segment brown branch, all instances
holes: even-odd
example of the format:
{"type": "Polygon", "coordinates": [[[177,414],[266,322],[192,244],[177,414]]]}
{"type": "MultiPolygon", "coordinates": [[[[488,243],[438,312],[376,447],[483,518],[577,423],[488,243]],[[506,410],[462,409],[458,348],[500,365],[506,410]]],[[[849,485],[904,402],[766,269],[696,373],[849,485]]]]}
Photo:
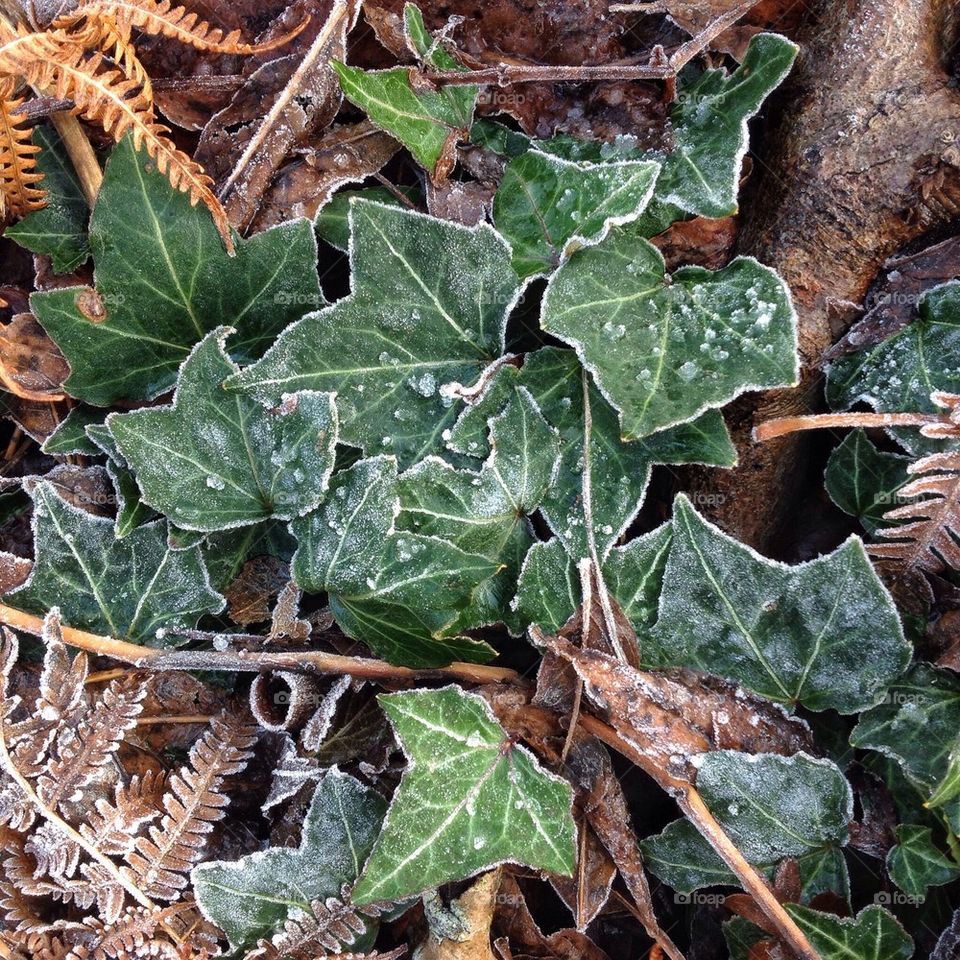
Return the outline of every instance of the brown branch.
{"type": "Polygon", "coordinates": [[[103,181],[103,174],[94,150],[79,121],[72,113],[58,112],[51,115],[50,119],[61,139],[73,166],[88,204],[93,207],[103,181]]]}
{"type": "Polygon", "coordinates": [[[646,79],[666,79],[674,75],[674,69],[670,66],[625,64],[623,65],[558,66],[546,65],[504,65],[460,72],[454,71],[424,72],[421,76],[423,80],[433,84],[448,86],[473,85],[485,85],[504,86],[521,83],[623,81],[646,79]]]}
{"type": "MultiPolygon", "coordinates": [[[[262,652],[181,651],[148,647],[115,638],[93,634],[63,625],[63,642],[79,649],[125,662],[140,668],[156,670],[222,670],[244,672],[283,670],[339,675],[348,675],[372,680],[401,681],[405,680],[446,679],[476,684],[521,682],[521,676],[515,671],[507,668],[457,662],[441,668],[417,669],[399,666],[375,659],[345,656],[322,651],[262,652]]],[[[0,623],[37,636],[41,634],[42,618],[0,604],[0,623]]]]}
{"type": "Polygon", "coordinates": [[[941,423],[948,426],[954,425],[949,416],[932,413],[877,413],[853,412],[777,418],[766,421],[756,426],[753,431],[753,439],[758,442],[763,442],[797,432],[825,428],[865,428],[905,426],[922,426],[941,423]]]}

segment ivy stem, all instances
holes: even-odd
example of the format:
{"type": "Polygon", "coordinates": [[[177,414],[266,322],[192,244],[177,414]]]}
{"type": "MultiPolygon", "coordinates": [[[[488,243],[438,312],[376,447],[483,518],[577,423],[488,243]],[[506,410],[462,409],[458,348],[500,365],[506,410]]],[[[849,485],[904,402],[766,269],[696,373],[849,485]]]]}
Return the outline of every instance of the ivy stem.
{"type": "Polygon", "coordinates": [[[864,428],[906,426],[915,426],[920,427],[933,424],[955,425],[949,416],[935,413],[881,413],[853,412],[778,418],[767,421],[756,426],[753,431],[754,441],[763,442],[797,432],[825,428],[864,428]]]}
{"type": "MultiPolygon", "coordinates": [[[[181,651],[149,647],[110,637],[93,634],[63,625],[63,642],[80,649],[105,656],[142,668],[161,670],[228,670],[244,672],[257,672],[273,670],[290,670],[339,675],[345,674],[372,680],[399,680],[450,679],[474,684],[522,682],[520,675],[512,669],[485,665],[454,662],[447,667],[420,669],[398,666],[376,659],[346,656],[320,651],[273,652],[181,651]]],[[[43,621],[40,617],[0,604],[0,623],[40,637],[43,621]]]]}
{"type": "Polygon", "coordinates": [[[745,890],[750,894],[781,936],[801,960],[820,960],[820,956],[799,927],[786,911],[764,879],[745,858],[707,807],[699,793],[692,784],[671,776],[609,726],[591,715],[582,714],[579,721],[583,728],[641,768],[678,802],[679,807],[739,880],[745,890]]]}

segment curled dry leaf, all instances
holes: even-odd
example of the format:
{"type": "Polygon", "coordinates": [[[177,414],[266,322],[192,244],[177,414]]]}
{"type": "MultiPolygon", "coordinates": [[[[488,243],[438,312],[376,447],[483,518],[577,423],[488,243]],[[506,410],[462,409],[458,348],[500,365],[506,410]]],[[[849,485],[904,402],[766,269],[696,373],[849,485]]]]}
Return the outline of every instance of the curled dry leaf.
{"type": "Polygon", "coordinates": [[[443,924],[431,924],[426,940],[419,947],[417,953],[418,960],[494,960],[490,939],[490,931],[502,876],[502,868],[484,874],[478,879],[451,905],[452,918],[456,918],[456,925],[460,929],[445,929],[443,924]]]}
{"type": "Polygon", "coordinates": [[[0,380],[4,388],[22,399],[38,401],[54,401],[63,399],[62,385],[69,373],[69,368],[62,354],[31,313],[20,313],[0,330],[0,380]]]}
{"type": "Polygon", "coordinates": [[[251,229],[262,230],[288,219],[291,214],[314,219],[320,209],[340,186],[360,181],[377,173],[400,150],[397,141],[365,120],[356,124],[331,128],[315,145],[302,150],[280,170],[265,194],[251,229]]]}

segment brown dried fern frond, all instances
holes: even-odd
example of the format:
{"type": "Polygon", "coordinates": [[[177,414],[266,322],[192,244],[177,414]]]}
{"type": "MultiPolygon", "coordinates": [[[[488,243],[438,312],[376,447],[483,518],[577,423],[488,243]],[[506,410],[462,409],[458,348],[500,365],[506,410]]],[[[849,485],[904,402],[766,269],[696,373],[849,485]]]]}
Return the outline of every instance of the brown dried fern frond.
{"type": "Polygon", "coordinates": [[[141,87],[144,97],[152,103],[153,95],[151,80],[140,60],[129,35],[129,30],[125,33],[111,18],[103,16],[90,16],[82,19],[78,24],[64,28],[72,40],[90,51],[99,51],[108,57],[120,68],[127,78],[134,81],[141,87]]]}
{"type": "Polygon", "coordinates": [[[112,681],[104,692],[97,708],[84,717],[75,728],[65,727],[61,728],[52,747],[52,754],[47,770],[38,780],[37,793],[46,805],[55,808],[64,802],[79,799],[81,789],[89,783],[116,752],[126,732],[135,726],[146,692],[144,684],[137,677],[125,677],[112,681]]]}
{"type": "Polygon", "coordinates": [[[900,525],[879,529],[876,534],[892,542],[868,545],[868,552],[874,557],[898,561],[909,572],[940,572],[945,568],[960,569],[960,451],[939,453],[924,457],[909,466],[908,473],[918,476],[898,491],[898,497],[917,498],[884,514],[884,520],[895,521],[900,525]]]}
{"type": "Polygon", "coordinates": [[[17,218],[46,206],[45,192],[37,186],[44,179],[36,166],[36,156],[41,149],[31,141],[32,132],[17,111],[25,100],[14,98],[16,80],[11,77],[0,78],[0,215],[5,215],[7,211],[17,218]]]}
{"type": "Polygon", "coordinates": [[[121,36],[128,41],[132,30],[136,29],[151,35],[167,37],[205,52],[239,55],[246,55],[267,52],[284,45],[301,33],[310,20],[309,15],[287,34],[262,43],[243,42],[239,29],[227,33],[200,19],[198,15],[182,6],[174,6],[171,0],[84,0],[78,6],[54,22],[54,28],[68,28],[78,24],[85,18],[90,20],[108,18],[115,23],[121,36]]]}
{"type": "Polygon", "coordinates": [[[136,148],[144,147],[173,186],[189,195],[192,204],[202,202],[209,210],[228,250],[232,253],[234,248],[226,213],[212,190],[212,182],[199,164],[177,148],[168,137],[169,129],[156,121],[152,102],[144,93],[139,83],[111,65],[100,51],[90,52],[63,30],[44,33],[22,35],[0,47],[0,75],[20,75],[34,86],[51,92],[52,96],[75,101],[74,112],[99,125],[117,141],[130,131],[136,148]]]}
{"type": "Polygon", "coordinates": [[[102,797],[97,799],[94,809],[88,813],[88,822],[80,825],[80,833],[90,843],[110,856],[124,856],[132,850],[135,839],[142,827],[160,815],[165,777],[148,770],[143,776],[133,776],[129,783],[116,785],[112,802],[102,797]]]}
{"type": "Polygon", "coordinates": [[[256,738],[256,729],[230,720],[224,716],[211,721],[210,728],[191,750],[189,764],[170,777],[168,790],[163,801],[166,812],[160,824],[151,826],[146,836],[139,837],[127,858],[128,867],[124,870],[148,896],[164,900],[176,900],[187,885],[187,875],[202,855],[207,835],[224,815],[228,800],[222,791],[224,778],[242,771],[252,753],[250,749],[256,738]]]}

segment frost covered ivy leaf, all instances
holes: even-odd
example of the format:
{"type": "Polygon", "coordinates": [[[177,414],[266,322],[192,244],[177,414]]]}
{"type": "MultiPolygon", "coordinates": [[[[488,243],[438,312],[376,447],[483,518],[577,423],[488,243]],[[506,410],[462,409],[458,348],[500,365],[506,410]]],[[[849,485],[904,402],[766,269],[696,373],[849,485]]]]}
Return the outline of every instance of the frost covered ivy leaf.
{"type": "MultiPolygon", "coordinates": [[[[899,763],[910,782],[929,798],[960,776],[960,679],[950,671],[938,669],[926,663],[915,663],[907,673],[890,687],[884,702],[863,713],[850,736],[851,745],[861,749],[873,749],[891,757],[899,763]]],[[[960,804],[947,790],[943,812],[950,818],[955,831],[960,832],[960,804]]]]}
{"type": "Polygon", "coordinates": [[[569,245],[574,249],[583,242],[594,242],[600,239],[611,225],[625,223],[638,217],[646,207],[652,195],[659,168],[655,161],[627,161],[608,163],[574,162],[531,149],[508,164],[494,199],[493,214],[495,225],[512,246],[514,267],[521,279],[550,272],[558,266],[569,245]]]}
{"type": "Polygon", "coordinates": [[[689,72],[682,73],[670,119],[675,148],[665,156],[654,154],[663,166],[654,197],[644,221],[646,236],[658,234],[672,222],[685,216],[725,217],[737,212],[737,198],[742,162],[748,143],[747,121],[757,113],[762,103],[789,73],[799,48],[784,37],[774,34],[759,34],[752,38],[738,68],[731,75],[722,69],[707,70],[691,81],[689,72]]]}
{"type": "Polygon", "coordinates": [[[401,512],[397,520],[398,527],[449,541],[470,554],[481,555],[503,569],[477,593],[475,603],[462,611],[457,623],[461,629],[505,621],[523,559],[535,539],[528,517],[545,498],[557,471],[560,444],[557,432],[546,422],[529,392],[522,388],[509,401],[502,412],[489,420],[491,452],[479,472],[456,469],[437,457],[427,458],[403,474],[399,481],[401,512]]]}
{"type": "Polygon", "coordinates": [[[149,399],[171,387],[179,367],[197,341],[219,325],[232,325],[239,331],[230,348],[243,361],[258,357],[286,325],[324,302],[316,267],[317,247],[311,224],[305,220],[291,221],[247,239],[238,239],[236,257],[229,257],[207,210],[201,205],[195,207],[156,170],[145,152],[136,152],[129,137],[114,148],[89,228],[95,266],[94,287],[70,287],[32,295],[32,310],[69,361],[71,374],[64,386],[72,396],[103,407],[123,398],[149,399]]]}
{"type": "MultiPolygon", "coordinates": [[[[829,889],[846,897],[849,888],[840,848],[845,845],[853,810],[852,792],[840,769],[829,760],[814,759],[801,752],[789,757],[772,754],[749,755],[729,749],[704,754],[695,784],[705,803],[748,861],[759,868],[771,871],[784,857],[798,858],[806,898],[829,889]]],[[[644,858],[652,873],[679,892],[688,894],[704,886],[738,883],[709,844],[686,819],[671,823],[661,834],[641,842],[644,858]]]]}
{"type": "Polygon", "coordinates": [[[653,464],[705,464],[730,467],[737,457],[720,413],[710,410],[695,421],[640,441],[622,442],[616,414],[587,376],[573,351],[548,347],[528,354],[520,371],[510,364],[498,370],[482,398],[464,411],[449,435],[448,447],[461,454],[483,458],[487,453],[486,421],[504,408],[510,396],[525,388],[534,398],[547,422],[559,432],[561,440],[561,461],[557,475],[540,506],[542,514],[575,560],[591,556],[593,546],[602,559],[634,518],[641,505],[653,464]]]}
{"type": "Polygon", "coordinates": [[[576,251],[553,275],[544,294],[540,326],[573,346],[608,400],[619,411],[623,438],[634,440],[690,420],[710,408],[718,408],[748,390],[794,385],[798,379],[797,332],[789,291],[780,276],[750,258],[739,257],[715,273],[699,267],[683,267],[668,277],[661,253],[640,235],[634,224],[613,229],[600,244],[576,251]]]}
{"type": "Polygon", "coordinates": [[[901,824],[896,829],[897,844],[889,851],[886,861],[888,873],[896,885],[909,896],[918,898],[920,902],[926,897],[929,887],[944,885],[960,878],[960,866],[944,854],[934,843],[931,828],[916,824],[901,824]]]}
{"type": "MultiPolygon", "coordinates": [[[[232,951],[248,948],[280,929],[294,910],[310,911],[312,901],[341,897],[341,887],[354,882],[373,845],[383,821],[386,803],[376,791],[333,767],[319,781],[303,823],[299,848],[276,847],[248,855],[236,861],[209,861],[196,866],[190,876],[201,912],[227,934],[232,951]]],[[[372,923],[363,939],[372,939],[376,926],[372,923]]]]}
{"type": "MultiPolygon", "coordinates": [[[[369,72],[337,62],[331,64],[338,75],[343,92],[350,101],[365,111],[375,124],[405,145],[433,179],[444,180],[456,162],[456,143],[468,137],[479,88],[469,85],[456,85],[437,88],[413,86],[407,66],[369,72]]],[[[404,9],[404,30],[408,45],[428,69],[443,71],[462,71],[466,69],[427,33],[420,10],[409,2],[404,9]]]]}
{"type": "MultiPolygon", "coordinates": [[[[951,393],[960,392],[960,281],[952,281],[927,291],[923,296],[918,307],[919,316],[896,333],[871,348],[835,361],[829,368],[826,392],[828,403],[835,408],[846,408],[862,400],[879,412],[938,411],[929,397],[933,388],[951,393]]],[[[922,437],[915,428],[895,428],[890,432],[915,457],[942,449],[942,443],[922,437]]]]}
{"type": "Polygon", "coordinates": [[[102,425],[106,415],[104,410],[80,405],[73,407],[41,446],[42,452],[52,456],[65,456],[74,454],[86,456],[99,456],[103,451],[89,437],[85,429],[90,425],[102,425]]]}
{"type": "Polygon", "coordinates": [[[253,390],[260,398],[275,402],[283,393],[307,388],[336,391],[342,441],[361,448],[366,454],[395,453],[403,467],[442,450],[441,433],[452,425],[457,412],[443,388],[453,382],[472,384],[487,365],[503,353],[506,316],[517,295],[518,280],[510,265],[510,251],[504,240],[486,224],[471,228],[369,201],[355,200],[350,204],[352,293],[324,311],[309,315],[283,333],[264,358],[228,382],[231,388],[253,390]]]}
{"type": "Polygon", "coordinates": [[[895,916],[882,906],[874,905],[864,908],[855,918],[846,918],[794,904],[786,904],[785,908],[808,938],[822,960],[908,960],[913,954],[914,942],[895,916]]]}
{"type": "Polygon", "coordinates": [[[72,627],[155,646],[159,627],[193,627],[201,615],[218,612],[224,607],[224,598],[212,590],[199,550],[172,551],[166,544],[166,527],[162,522],[139,527],[123,540],[115,540],[113,520],[89,514],[61,500],[49,482],[38,482],[31,492],[34,503],[34,565],[28,582],[6,596],[10,605],[42,616],[53,606],[60,606],[64,622],[72,627]]]}
{"type": "MultiPolygon", "coordinates": [[[[634,539],[624,546],[612,549],[601,565],[605,583],[636,631],[641,652],[645,646],[647,636],[655,620],[671,538],[671,523],[666,523],[649,533],[634,539]]],[[[520,575],[515,604],[517,621],[523,625],[536,624],[549,633],[556,633],[582,603],[581,585],[575,561],[567,553],[559,538],[546,542],[537,543],[528,552],[520,575]]]]}
{"type": "Polygon", "coordinates": [[[906,471],[911,459],[898,454],[878,450],[863,430],[858,429],[853,431],[832,451],[826,467],[824,483],[831,500],[843,511],[856,517],[871,536],[881,526],[889,526],[891,522],[882,520],[884,514],[897,504],[896,492],[910,480],[906,471]]]}
{"type": "Polygon", "coordinates": [[[480,584],[498,572],[500,564],[480,555],[467,552],[446,540],[395,529],[394,521],[399,509],[396,460],[390,456],[363,460],[334,476],[326,502],[316,511],[292,523],[291,528],[299,543],[292,564],[293,579],[302,590],[328,593],[332,611],[343,631],[369,645],[378,655],[394,663],[412,666],[440,666],[455,660],[477,662],[491,659],[496,651],[482,641],[456,636],[455,619],[469,606],[480,584]]]}
{"type": "Polygon", "coordinates": [[[502,862],[512,862],[568,876],[575,865],[575,828],[571,812],[572,792],[567,782],[543,770],[535,758],[506,734],[483,699],[454,687],[379,696],[381,703],[410,762],[393,799],[382,832],[354,892],[353,901],[360,904],[383,899],[394,900],[470,876],[502,862]]]}
{"type": "Polygon", "coordinates": [[[71,273],[87,261],[90,255],[87,225],[90,211],[75,171],[57,134],[51,127],[41,124],[34,128],[33,143],[42,148],[35,161],[43,177],[43,189],[46,195],[46,206],[6,228],[3,234],[31,252],[50,256],[54,272],[61,274],[71,273]]]}
{"type": "Polygon", "coordinates": [[[275,518],[290,520],[315,508],[324,495],[333,466],[338,423],[332,394],[306,391],[285,396],[277,410],[268,410],[250,396],[223,391],[223,381],[238,371],[226,352],[225,341],[231,329],[221,328],[212,332],[194,348],[180,370],[173,406],[110,414],[106,423],[121,452],[134,471],[145,502],[185,529],[209,532],[275,518]]]}
{"type": "Polygon", "coordinates": [[[683,495],[678,497],[674,506],[673,535],[659,607],[659,619],[643,652],[644,660],[658,666],[684,665],[727,677],[772,700],[816,710],[835,709],[845,714],[871,707],[907,665],[911,655],[894,604],[871,565],[859,538],[851,537],[833,553],[793,567],[764,558],[702,519],[683,495]]]}

